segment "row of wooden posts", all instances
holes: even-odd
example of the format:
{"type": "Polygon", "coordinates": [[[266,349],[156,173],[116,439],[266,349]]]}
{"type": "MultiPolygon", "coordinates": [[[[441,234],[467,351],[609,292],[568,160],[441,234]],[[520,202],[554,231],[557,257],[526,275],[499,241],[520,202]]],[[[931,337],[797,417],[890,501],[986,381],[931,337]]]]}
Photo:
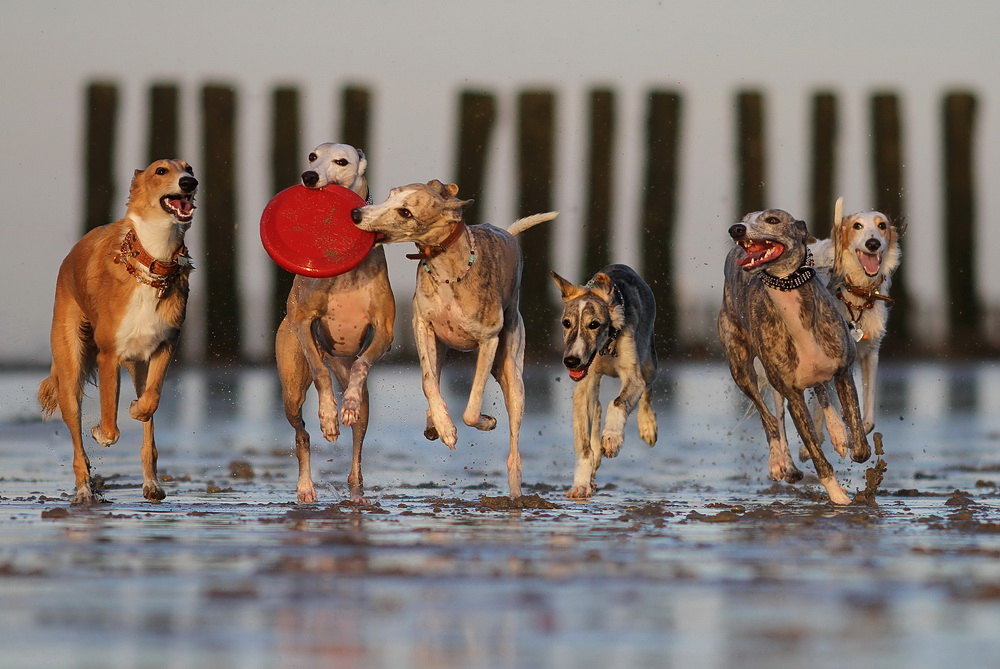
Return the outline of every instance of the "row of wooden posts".
{"type": "MultiPolygon", "coordinates": [[[[211,194],[203,198],[198,218],[212,223],[203,227],[205,256],[198,269],[206,273],[206,361],[235,362],[242,360],[236,238],[236,121],[239,95],[233,86],[208,84],[201,89],[202,155],[197,158],[199,179],[212,185],[211,194]]],[[[668,90],[652,90],[646,103],[644,186],[639,216],[642,246],[639,270],[652,286],[659,306],[656,325],[658,351],[664,356],[690,354],[678,346],[672,255],[667,252],[675,235],[680,142],[684,124],[682,95],[668,90]]],[[[943,157],[946,293],[950,326],[949,340],[961,350],[977,345],[984,314],[968,259],[974,257],[975,203],[973,161],[976,97],[969,92],[953,92],[943,96],[943,157]]],[[[609,241],[613,214],[612,179],[616,114],[614,90],[591,90],[584,215],[584,268],[596,268],[610,262],[609,241]]],[[[554,209],[556,94],[546,90],[525,90],[517,99],[517,215],[554,209]]],[[[115,83],[92,82],[86,90],[86,229],[115,220],[113,161],[120,92],[115,83]]],[[[904,152],[899,95],[887,91],[870,97],[874,207],[896,219],[906,213],[903,184],[904,152]]],[[[812,99],[810,220],[814,235],[827,236],[836,190],[839,113],[837,96],[829,92],[816,92],[812,99]]],[[[738,173],[737,216],[766,207],[765,95],[748,90],[737,94],[737,125],[734,135],[738,173]]],[[[455,179],[467,197],[480,199],[486,186],[487,149],[497,120],[497,95],[482,91],[461,92],[455,179]]],[[[278,87],[272,93],[271,174],[274,194],[296,181],[302,168],[300,91],[293,87],[278,87]]],[[[179,154],[180,87],[173,84],[154,84],[149,89],[148,155],[150,160],[179,154]]],[[[365,87],[348,87],[342,90],[342,128],[337,140],[369,149],[373,96],[365,87]]],[[[910,301],[904,261],[893,284],[892,353],[924,354],[911,336],[910,301]]],[[[553,251],[552,227],[539,226],[524,249],[524,285],[547,285],[553,251]]],[[[551,342],[552,319],[545,291],[522,291],[522,309],[531,352],[542,353],[535,342],[551,342]]],[[[275,326],[281,319],[292,275],[276,267],[271,311],[275,326]]],[[[478,222],[475,208],[466,213],[470,223],[478,222]]]]}

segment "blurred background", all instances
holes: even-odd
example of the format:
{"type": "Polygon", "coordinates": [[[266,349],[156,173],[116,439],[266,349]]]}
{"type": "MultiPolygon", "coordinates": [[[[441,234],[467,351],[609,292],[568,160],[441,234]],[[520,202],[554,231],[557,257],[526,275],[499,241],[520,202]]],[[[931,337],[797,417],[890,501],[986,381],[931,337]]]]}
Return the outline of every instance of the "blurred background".
{"type": "MultiPolygon", "coordinates": [[[[132,171],[159,157],[183,157],[193,165],[202,185],[188,244],[196,265],[181,357],[197,363],[269,362],[289,280],[265,255],[258,237],[259,214],[273,194],[295,183],[311,147],[328,140],[352,143],[366,151],[373,197],[380,202],[393,186],[435,178],[458,183],[463,196],[476,198],[469,220],[507,226],[520,215],[557,208],[560,218],[525,234],[524,314],[529,332],[528,357],[548,358],[558,335],[558,295],[547,270],[583,282],[606,262],[630,263],[658,293],[658,345],[662,355],[702,359],[717,354],[715,328],[728,226],[745,212],[775,205],[805,219],[817,236],[828,231],[836,196],[844,195],[846,212],[877,208],[909,225],[885,355],[960,358],[993,356],[1000,345],[1000,269],[995,221],[1000,217],[1000,131],[996,119],[999,5],[968,0],[812,3],[719,1],[610,3],[585,0],[408,3],[373,0],[364,3],[227,1],[152,3],[101,1],[0,3],[0,154],[4,245],[12,252],[0,266],[0,366],[46,364],[54,280],[61,260],[87,228],[121,218],[132,171]]],[[[412,356],[409,300],[416,268],[401,244],[388,252],[398,310],[394,356],[412,356]]]]}

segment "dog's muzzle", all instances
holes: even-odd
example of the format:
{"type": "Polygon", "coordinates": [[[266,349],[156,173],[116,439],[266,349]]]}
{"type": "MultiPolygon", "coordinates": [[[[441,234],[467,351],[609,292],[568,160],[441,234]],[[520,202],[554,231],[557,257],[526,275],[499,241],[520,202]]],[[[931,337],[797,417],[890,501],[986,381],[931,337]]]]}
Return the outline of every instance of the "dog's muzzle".
{"type": "Polygon", "coordinates": [[[746,226],[742,224],[734,224],[729,228],[728,233],[734,240],[742,238],[746,235],[746,226]]]}
{"type": "Polygon", "coordinates": [[[312,170],[304,171],[300,176],[302,184],[306,187],[311,188],[315,188],[319,180],[319,176],[317,172],[312,170]]]}

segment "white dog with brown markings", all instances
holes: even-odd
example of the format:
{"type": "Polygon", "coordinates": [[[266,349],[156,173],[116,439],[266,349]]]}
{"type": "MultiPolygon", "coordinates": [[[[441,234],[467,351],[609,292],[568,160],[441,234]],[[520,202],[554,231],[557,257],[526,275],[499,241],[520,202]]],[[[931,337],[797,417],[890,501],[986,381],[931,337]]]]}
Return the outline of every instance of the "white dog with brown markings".
{"type": "Polygon", "coordinates": [[[191,263],[183,240],[195,210],[194,199],[198,183],[189,164],[181,160],[157,160],[143,170],[134,171],[125,216],[121,220],[91,230],[72,249],[61,264],[57,278],[51,335],[52,361],[50,376],[40,383],[37,396],[46,419],[58,408],[73,440],[76,504],[95,502],[90,475],[91,466],[82,440],[81,411],[84,384],[96,373],[102,416],[90,434],[100,445],[112,446],[121,436],[117,421],[121,366],[132,376],[137,396],[130,404],[129,415],[145,424],[141,455],[144,497],[155,502],[166,497],[158,479],[153,417],[159,402],[166,371],[172,359],[185,314],[191,263]]]}
{"type": "MultiPolygon", "coordinates": [[[[308,387],[315,385],[319,398],[319,420],[323,435],[329,442],[339,438],[337,406],[330,370],[343,390],[343,402],[338,420],[352,429],[353,445],[351,470],[348,477],[350,501],[367,505],[363,488],[362,449],[369,422],[369,398],[367,379],[371,367],[392,347],[395,307],[383,248],[376,245],[356,268],[339,275],[326,278],[314,278],[296,275],[287,300],[287,312],[277,331],[275,350],[286,418],[294,429],[298,464],[297,498],[300,503],[314,503],[317,498],[311,474],[311,444],[302,416],[302,408],[308,387]]],[[[302,185],[311,188],[321,188],[333,184],[348,188],[368,201],[369,190],[365,174],[368,163],[363,152],[347,144],[323,143],[309,154],[308,169],[301,174],[302,185]]]]}
{"type": "Polygon", "coordinates": [[[422,373],[423,389],[428,405],[425,436],[432,440],[439,438],[453,450],[458,436],[440,389],[440,372],[447,348],[469,351],[479,348],[476,369],[463,421],[480,430],[491,430],[497,425],[494,417],[480,413],[486,377],[491,372],[501,386],[509,419],[508,481],[511,498],[521,497],[521,460],[519,452],[519,434],[524,408],[523,364],[524,348],[524,326],[518,309],[522,258],[516,235],[537,224],[556,218],[556,211],[521,218],[505,230],[487,224],[466,226],[462,210],[473,202],[457,198],[458,186],[433,180],[425,184],[416,183],[393,189],[383,203],[356,209],[351,215],[359,228],[377,233],[379,243],[414,242],[420,252],[407,256],[420,261],[413,303],[413,326],[422,373]]]}

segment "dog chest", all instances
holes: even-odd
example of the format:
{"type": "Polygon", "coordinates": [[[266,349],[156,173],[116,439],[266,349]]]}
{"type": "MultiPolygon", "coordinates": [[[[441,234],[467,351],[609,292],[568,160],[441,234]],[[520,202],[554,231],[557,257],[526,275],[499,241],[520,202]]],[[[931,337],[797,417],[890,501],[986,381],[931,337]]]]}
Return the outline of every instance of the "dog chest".
{"type": "Polygon", "coordinates": [[[179,324],[168,322],[159,308],[162,303],[155,288],[143,285],[137,285],[129,301],[128,307],[119,325],[116,339],[118,356],[124,360],[147,360],[158,347],[175,333],[179,324]]]}
{"type": "Polygon", "coordinates": [[[783,291],[769,288],[765,290],[774,305],[779,323],[783,326],[784,332],[763,332],[759,335],[765,340],[760,348],[772,351],[774,355],[783,355],[783,351],[788,351],[794,355],[794,362],[790,356],[787,361],[791,378],[795,387],[804,389],[829,380],[843,364],[839,358],[830,355],[818,338],[821,334],[813,327],[805,322],[801,290],[783,291]],[[788,347],[783,347],[780,341],[782,334],[788,338],[788,347]]]}
{"type": "Polygon", "coordinates": [[[427,292],[418,289],[415,295],[414,306],[415,312],[426,322],[430,323],[437,338],[444,344],[451,348],[462,351],[474,350],[481,341],[497,336],[503,325],[503,314],[498,301],[489,299],[470,291],[460,291],[450,286],[440,286],[435,290],[427,292]]]}
{"type": "Polygon", "coordinates": [[[368,285],[352,289],[332,291],[328,292],[326,313],[322,321],[322,326],[325,342],[331,353],[337,356],[351,356],[360,352],[371,322],[370,315],[373,297],[368,285]]]}

